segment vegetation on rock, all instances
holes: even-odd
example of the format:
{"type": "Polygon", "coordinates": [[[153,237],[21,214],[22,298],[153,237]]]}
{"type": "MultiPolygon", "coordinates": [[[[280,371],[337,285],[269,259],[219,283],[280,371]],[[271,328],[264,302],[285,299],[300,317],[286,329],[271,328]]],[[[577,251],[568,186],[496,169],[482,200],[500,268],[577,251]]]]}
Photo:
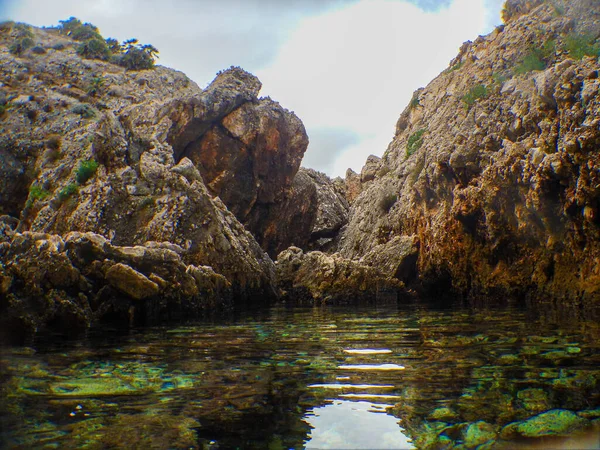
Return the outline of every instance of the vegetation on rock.
{"type": "Polygon", "coordinates": [[[592,35],[584,34],[570,33],[565,37],[564,42],[565,49],[569,55],[575,59],[580,60],[585,56],[600,57],[600,43],[592,35]]]}
{"type": "Polygon", "coordinates": [[[78,54],[87,59],[96,59],[113,62],[129,70],[144,70],[153,68],[159,52],[154,46],[147,44],[142,45],[138,43],[137,39],[130,39],[120,44],[117,39],[112,38],[104,39],[97,27],[89,23],[83,23],[74,16],[68,19],[60,22],[60,31],[73,39],[81,42],[77,48],[78,54]]]}
{"type": "Polygon", "coordinates": [[[75,175],[77,183],[82,184],[86,182],[95,175],[98,167],[98,163],[93,160],[86,160],[81,162],[77,170],[75,175]]]}
{"type": "Polygon", "coordinates": [[[411,156],[413,154],[422,146],[423,142],[423,136],[427,130],[427,128],[423,128],[410,135],[407,142],[406,153],[407,156],[411,156]]]}
{"type": "Polygon", "coordinates": [[[64,188],[60,190],[57,197],[60,202],[63,202],[70,198],[71,196],[75,195],[79,192],[79,188],[77,184],[73,183],[69,183],[69,184],[64,187],[64,188]]]}
{"type": "Polygon", "coordinates": [[[486,85],[482,84],[478,84],[470,89],[462,98],[462,100],[467,107],[468,108],[475,104],[476,101],[480,99],[485,98],[489,95],[489,91],[486,85]]]}

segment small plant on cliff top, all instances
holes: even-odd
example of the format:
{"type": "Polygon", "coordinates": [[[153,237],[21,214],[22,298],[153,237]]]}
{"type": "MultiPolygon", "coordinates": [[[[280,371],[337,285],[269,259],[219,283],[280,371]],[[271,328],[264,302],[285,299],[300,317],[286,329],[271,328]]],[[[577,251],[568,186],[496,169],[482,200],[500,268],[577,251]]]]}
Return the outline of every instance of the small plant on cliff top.
{"type": "Polygon", "coordinates": [[[107,61],[111,58],[111,53],[106,43],[103,39],[94,38],[85,41],[80,44],[77,48],[77,53],[82,57],[88,59],[97,59],[107,61]]]}
{"type": "Polygon", "coordinates": [[[489,94],[488,89],[485,85],[479,84],[470,89],[467,94],[462,97],[462,101],[464,102],[467,107],[471,107],[476,101],[482,98],[486,98],[489,94]]]}
{"type": "Polygon", "coordinates": [[[138,43],[137,39],[129,39],[121,44],[121,49],[122,55],[115,56],[114,60],[117,64],[129,70],[144,70],[153,68],[155,61],[158,57],[158,50],[153,46],[148,44],[142,45],[138,43]]]}
{"type": "Polygon", "coordinates": [[[82,184],[86,182],[95,175],[96,171],[98,167],[98,163],[93,160],[87,160],[81,162],[76,172],[75,176],[77,183],[82,184]]]}
{"type": "Polygon", "coordinates": [[[407,157],[413,154],[422,146],[423,142],[423,136],[427,129],[423,128],[414,133],[408,138],[406,150],[407,157]]]}

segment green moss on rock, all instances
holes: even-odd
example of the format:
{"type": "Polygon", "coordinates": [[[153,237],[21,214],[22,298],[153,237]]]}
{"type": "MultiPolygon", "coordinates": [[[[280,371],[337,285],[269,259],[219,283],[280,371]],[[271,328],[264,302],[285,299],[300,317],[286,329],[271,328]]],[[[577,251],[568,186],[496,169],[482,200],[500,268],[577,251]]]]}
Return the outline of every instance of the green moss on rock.
{"type": "Polygon", "coordinates": [[[540,414],[520,423],[515,430],[520,436],[530,438],[537,438],[551,436],[567,436],[589,425],[589,421],[568,410],[559,409],[555,409],[540,414]]]}

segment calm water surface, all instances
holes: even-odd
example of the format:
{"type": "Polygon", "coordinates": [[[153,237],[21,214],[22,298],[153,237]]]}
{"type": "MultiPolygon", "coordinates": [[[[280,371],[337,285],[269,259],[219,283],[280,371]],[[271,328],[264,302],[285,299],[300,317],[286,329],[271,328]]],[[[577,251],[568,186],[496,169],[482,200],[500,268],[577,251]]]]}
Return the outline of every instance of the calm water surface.
{"type": "Polygon", "coordinates": [[[597,449],[596,431],[600,430],[600,329],[597,321],[571,316],[510,309],[439,309],[417,306],[274,308],[255,316],[226,321],[201,322],[175,327],[158,327],[122,333],[107,330],[95,331],[84,342],[72,343],[46,337],[28,348],[3,347],[0,362],[0,445],[4,448],[201,448],[208,449],[245,448],[270,449],[305,448],[515,448],[545,448],[569,444],[571,437],[586,436],[578,445],[597,449]]]}

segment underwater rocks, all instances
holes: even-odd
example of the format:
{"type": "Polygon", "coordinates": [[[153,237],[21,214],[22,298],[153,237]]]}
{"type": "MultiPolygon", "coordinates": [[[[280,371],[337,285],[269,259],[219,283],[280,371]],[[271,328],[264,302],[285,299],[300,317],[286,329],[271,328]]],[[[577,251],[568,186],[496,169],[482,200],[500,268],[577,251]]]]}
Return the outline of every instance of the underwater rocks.
{"type": "Polygon", "coordinates": [[[293,300],[305,300],[323,302],[351,302],[363,300],[375,300],[379,295],[396,294],[403,290],[403,284],[397,280],[382,273],[368,266],[347,259],[336,253],[331,255],[316,251],[305,253],[297,247],[292,247],[279,254],[276,265],[278,284],[286,296],[293,300]]]}
{"type": "Polygon", "coordinates": [[[504,439],[527,438],[534,439],[552,437],[563,437],[570,436],[585,429],[589,429],[591,425],[590,421],[569,410],[559,409],[554,409],[530,418],[524,421],[511,423],[505,426],[500,432],[500,437],[504,439]]]}

